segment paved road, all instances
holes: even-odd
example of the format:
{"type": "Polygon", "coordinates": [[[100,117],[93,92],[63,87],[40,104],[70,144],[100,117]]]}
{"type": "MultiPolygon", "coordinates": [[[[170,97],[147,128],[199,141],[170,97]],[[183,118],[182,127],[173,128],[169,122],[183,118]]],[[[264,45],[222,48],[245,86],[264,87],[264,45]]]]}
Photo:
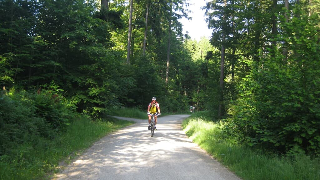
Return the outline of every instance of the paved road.
{"type": "Polygon", "coordinates": [[[172,115],[158,118],[158,129],[155,133],[154,137],[150,137],[150,131],[147,130],[147,121],[128,118],[125,120],[132,120],[137,123],[105,137],[97,142],[82,155],[78,157],[75,161],[65,168],[61,173],[56,175],[54,179],[95,180],[146,180],[150,179],[169,180],[196,180],[200,179],[207,180],[240,180],[236,176],[203,151],[186,136],[182,130],[181,125],[182,120],[189,115],[172,115]]]}

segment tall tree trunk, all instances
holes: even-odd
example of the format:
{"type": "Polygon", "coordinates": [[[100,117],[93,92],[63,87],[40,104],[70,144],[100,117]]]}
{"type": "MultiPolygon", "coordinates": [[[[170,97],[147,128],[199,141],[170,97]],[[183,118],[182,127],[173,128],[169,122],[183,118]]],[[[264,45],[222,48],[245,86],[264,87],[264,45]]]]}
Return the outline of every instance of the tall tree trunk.
{"type": "MultiPolygon", "coordinates": [[[[169,30],[168,41],[167,55],[167,59],[166,74],[166,85],[168,82],[169,78],[169,74],[170,60],[170,53],[171,39],[171,30],[169,30]]],[[[171,28],[171,25],[168,27],[171,28]]]]}
{"type": "MultiPolygon", "coordinates": [[[[277,5],[277,0],[273,0],[272,9],[272,35],[274,39],[275,39],[275,38],[277,34],[277,21],[275,13],[278,11],[276,11],[277,5]]],[[[272,43],[272,52],[271,56],[274,57],[275,57],[275,51],[276,53],[275,49],[277,45],[277,44],[276,40],[273,40],[272,43]]]]}
{"type": "MultiPolygon", "coordinates": [[[[234,75],[236,58],[235,57],[236,48],[235,45],[232,48],[232,56],[231,63],[232,67],[231,71],[232,75],[232,81],[234,81],[234,75]]],[[[234,14],[232,14],[232,32],[234,35],[238,33],[236,31],[235,28],[235,21],[234,14]]],[[[234,0],[232,0],[232,11],[234,11],[234,0]]]]}
{"type": "Polygon", "coordinates": [[[260,61],[259,52],[260,45],[261,43],[260,44],[261,29],[257,30],[255,32],[254,46],[254,50],[253,59],[255,62],[259,62],[260,61]]]}
{"type": "Polygon", "coordinates": [[[308,14],[310,18],[312,11],[312,3],[313,5],[312,0],[309,0],[308,5],[309,5],[308,10],[309,13],[308,14]]]}
{"type": "MultiPolygon", "coordinates": [[[[286,10],[285,15],[286,23],[290,22],[289,21],[288,12],[289,14],[289,4],[288,0],[284,0],[285,8],[286,10]]],[[[283,53],[285,64],[287,63],[288,49],[287,50],[288,46],[288,43],[286,42],[284,42],[283,53]]]]}
{"type": "MultiPolygon", "coordinates": [[[[288,13],[289,11],[289,4],[288,0],[284,0],[285,8],[287,11],[288,13]]],[[[289,20],[288,14],[286,12],[285,17],[287,23],[289,20]]]]}
{"type": "MultiPolygon", "coordinates": [[[[296,14],[295,12],[295,16],[300,18],[300,14],[299,10],[296,14]]],[[[300,0],[296,0],[296,4],[297,6],[300,5],[300,0]]]]}
{"type": "Polygon", "coordinates": [[[104,8],[106,8],[106,10],[109,10],[109,6],[108,3],[109,5],[109,0],[101,0],[101,9],[104,8]]]}
{"type": "Polygon", "coordinates": [[[132,20],[133,4],[133,0],[130,0],[130,13],[129,22],[128,37],[127,53],[127,64],[130,64],[130,51],[131,47],[130,49],[131,44],[132,28],[132,20]]]}
{"type": "MultiPolygon", "coordinates": [[[[223,116],[224,108],[223,104],[224,104],[223,100],[224,96],[224,92],[223,94],[224,88],[224,71],[225,55],[225,47],[223,44],[221,47],[221,58],[220,75],[220,93],[219,108],[218,115],[219,117],[223,116]]],[[[223,38],[224,40],[224,37],[223,38]]]]}
{"type": "Polygon", "coordinates": [[[146,7],[146,11],[145,26],[144,38],[143,47],[143,55],[145,55],[146,47],[147,34],[148,28],[148,18],[149,8],[149,4],[147,4],[146,7]]]}
{"type": "Polygon", "coordinates": [[[232,64],[231,69],[232,77],[232,81],[234,81],[235,71],[235,67],[236,59],[235,55],[236,47],[233,47],[232,52],[232,60],[231,64],[232,62],[231,66],[232,64]]]}
{"type": "MultiPolygon", "coordinates": [[[[222,38],[221,53],[221,58],[220,75],[220,94],[219,105],[218,116],[221,117],[224,115],[224,99],[223,101],[224,95],[224,72],[225,54],[225,44],[224,46],[225,40],[225,32],[223,32],[222,38]]],[[[224,0],[224,5],[226,9],[227,4],[226,0],[224,0]]],[[[225,21],[226,20],[225,13],[223,16],[223,21],[225,21]]],[[[225,31],[225,29],[221,30],[224,31],[225,31]]]]}
{"type": "MultiPolygon", "coordinates": [[[[169,18],[169,22],[168,37],[168,42],[167,57],[167,61],[166,76],[166,84],[168,84],[169,79],[169,75],[170,59],[170,54],[171,38],[171,15],[169,18]]],[[[170,9],[170,13],[172,16],[172,2],[171,0],[170,9]]]]}

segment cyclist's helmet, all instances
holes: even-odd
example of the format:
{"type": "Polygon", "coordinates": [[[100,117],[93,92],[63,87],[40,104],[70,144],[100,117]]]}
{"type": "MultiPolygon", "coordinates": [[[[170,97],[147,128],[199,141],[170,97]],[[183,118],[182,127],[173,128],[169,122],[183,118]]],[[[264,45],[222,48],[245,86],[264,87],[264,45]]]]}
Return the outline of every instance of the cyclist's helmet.
{"type": "Polygon", "coordinates": [[[152,97],[152,100],[156,100],[156,97],[152,97]]]}

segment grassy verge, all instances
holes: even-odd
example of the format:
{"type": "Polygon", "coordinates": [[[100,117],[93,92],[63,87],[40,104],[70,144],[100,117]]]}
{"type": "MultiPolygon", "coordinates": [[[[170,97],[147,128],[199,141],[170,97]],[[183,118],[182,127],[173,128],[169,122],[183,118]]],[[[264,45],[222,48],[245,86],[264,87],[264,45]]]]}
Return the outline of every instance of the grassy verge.
{"type": "MultiPolygon", "coordinates": [[[[114,109],[110,110],[110,115],[115,116],[127,117],[141,119],[148,119],[147,112],[147,108],[146,111],[143,111],[139,109],[133,108],[120,108],[118,109],[114,109]]],[[[172,115],[172,114],[176,114],[178,113],[173,113],[163,112],[165,113],[161,113],[161,116],[172,115]]]]}
{"type": "Polygon", "coordinates": [[[117,116],[126,117],[142,119],[147,119],[148,117],[146,111],[144,112],[138,109],[134,108],[120,108],[118,109],[112,109],[110,113],[110,115],[117,116]]]}
{"type": "Polygon", "coordinates": [[[195,113],[190,118],[186,119],[183,123],[184,130],[189,137],[202,148],[215,157],[215,158],[241,178],[245,180],[307,180],[315,180],[320,179],[320,159],[311,159],[305,155],[295,156],[293,159],[285,156],[268,155],[260,151],[256,150],[240,145],[233,139],[225,135],[220,128],[221,124],[208,121],[204,113],[199,114],[195,113]]]}
{"type": "Polygon", "coordinates": [[[89,147],[96,141],[109,133],[126,126],[132,124],[132,122],[118,120],[100,121],[92,121],[88,118],[82,117],[71,124],[63,134],[51,141],[46,139],[40,140],[36,146],[26,143],[18,146],[12,154],[4,156],[1,156],[0,163],[0,179],[49,179],[48,174],[59,170],[59,162],[63,161],[67,163],[76,156],[80,154],[81,151],[89,147]]]}

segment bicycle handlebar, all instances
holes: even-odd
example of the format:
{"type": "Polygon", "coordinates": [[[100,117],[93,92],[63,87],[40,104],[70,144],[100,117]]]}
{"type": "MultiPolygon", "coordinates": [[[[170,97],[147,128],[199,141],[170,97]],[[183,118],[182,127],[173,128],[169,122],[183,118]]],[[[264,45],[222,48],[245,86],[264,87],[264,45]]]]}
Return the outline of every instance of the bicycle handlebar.
{"type": "Polygon", "coordinates": [[[151,115],[157,115],[157,116],[162,114],[160,113],[149,113],[149,112],[146,114],[151,115]]]}

